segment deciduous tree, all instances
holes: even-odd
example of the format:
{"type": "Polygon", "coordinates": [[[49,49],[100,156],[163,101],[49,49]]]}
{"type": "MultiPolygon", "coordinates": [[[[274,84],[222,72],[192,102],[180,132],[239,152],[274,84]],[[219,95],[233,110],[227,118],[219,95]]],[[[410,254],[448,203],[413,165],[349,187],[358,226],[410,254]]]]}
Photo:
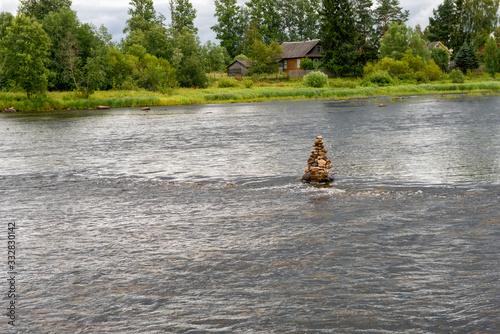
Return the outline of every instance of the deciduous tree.
{"type": "Polygon", "coordinates": [[[422,39],[418,33],[411,28],[406,26],[404,23],[399,23],[395,22],[390,24],[385,36],[380,43],[380,58],[389,57],[398,60],[402,58],[406,51],[411,50],[413,55],[419,56],[426,61],[430,59],[430,54],[426,46],[426,42],[422,39]]]}
{"type": "Polygon", "coordinates": [[[48,61],[50,44],[50,40],[40,23],[32,20],[27,15],[18,15],[13,21],[11,26],[6,28],[6,35],[1,41],[0,49],[4,50],[8,50],[8,56],[7,63],[11,71],[10,75],[18,86],[25,90],[28,98],[37,93],[44,93],[47,88],[47,82],[48,72],[46,65],[48,61]]]}
{"type": "Polygon", "coordinates": [[[18,13],[27,15],[41,21],[46,16],[51,13],[57,12],[62,9],[70,9],[72,2],[71,0],[19,0],[18,13]]]}
{"type": "Polygon", "coordinates": [[[495,40],[493,37],[489,37],[485,45],[483,56],[484,62],[485,67],[488,73],[493,77],[496,73],[500,71],[500,58],[499,49],[495,40]]]}
{"type": "Polygon", "coordinates": [[[180,32],[185,26],[191,30],[196,33],[197,29],[194,25],[194,21],[196,18],[196,10],[191,3],[187,0],[170,0],[169,2],[171,13],[171,25],[173,30],[180,32]]]}
{"type": "Polygon", "coordinates": [[[248,13],[250,22],[255,23],[257,26],[265,44],[269,44],[273,41],[277,41],[281,42],[286,38],[282,26],[282,20],[280,14],[280,9],[277,0],[251,0],[245,3],[248,9],[248,13]]]}
{"type": "Polygon", "coordinates": [[[214,0],[215,10],[215,16],[217,19],[218,23],[210,28],[216,33],[216,38],[220,41],[220,45],[226,48],[231,57],[236,56],[236,50],[241,40],[241,36],[243,35],[244,29],[242,25],[241,9],[236,0],[214,0]]]}

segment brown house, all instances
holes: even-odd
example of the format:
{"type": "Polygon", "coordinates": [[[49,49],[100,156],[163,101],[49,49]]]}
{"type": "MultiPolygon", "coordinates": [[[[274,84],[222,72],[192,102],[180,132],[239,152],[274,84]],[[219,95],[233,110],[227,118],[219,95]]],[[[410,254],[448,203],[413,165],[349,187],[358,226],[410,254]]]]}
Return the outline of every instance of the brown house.
{"type": "Polygon", "coordinates": [[[236,60],[227,67],[227,76],[243,76],[247,73],[250,66],[249,62],[248,62],[244,60],[236,60]]]}
{"type": "Polygon", "coordinates": [[[284,42],[281,46],[283,50],[282,58],[280,61],[280,67],[282,71],[289,74],[295,71],[302,71],[301,66],[301,60],[307,57],[312,60],[316,63],[320,62],[322,58],[323,48],[319,43],[319,40],[310,40],[312,41],[292,42],[284,42]]]}

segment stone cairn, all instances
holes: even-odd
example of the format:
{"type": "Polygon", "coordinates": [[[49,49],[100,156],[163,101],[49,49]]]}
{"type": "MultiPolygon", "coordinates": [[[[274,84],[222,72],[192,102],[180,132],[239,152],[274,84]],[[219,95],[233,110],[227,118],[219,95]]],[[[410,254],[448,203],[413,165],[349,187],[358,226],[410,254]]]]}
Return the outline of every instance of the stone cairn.
{"type": "Polygon", "coordinates": [[[334,180],[329,175],[329,170],[332,166],[330,159],[326,155],[327,151],[324,147],[323,140],[323,136],[318,136],[314,142],[313,149],[309,158],[307,162],[308,166],[305,170],[305,173],[302,178],[303,182],[314,183],[329,183],[334,180]]]}

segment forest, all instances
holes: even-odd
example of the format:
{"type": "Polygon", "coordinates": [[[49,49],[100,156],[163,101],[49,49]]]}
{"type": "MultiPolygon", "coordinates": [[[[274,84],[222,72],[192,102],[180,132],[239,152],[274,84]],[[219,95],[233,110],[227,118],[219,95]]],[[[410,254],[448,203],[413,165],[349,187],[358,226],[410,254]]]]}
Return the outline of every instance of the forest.
{"type": "Polygon", "coordinates": [[[239,6],[236,0],[214,0],[216,22],[212,28],[218,41],[201,44],[194,22],[197,12],[189,0],[169,0],[170,20],[155,10],[153,0],[131,0],[124,31],[125,37],[119,42],[115,42],[104,25],[98,27],[80,21],[76,12],[71,9],[72,0],[20,0],[16,17],[8,12],[0,13],[0,92],[25,92],[27,98],[43,95],[48,91],[71,91],[86,99],[97,91],[122,90],[143,90],[166,93],[180,87],[205,88],[211,84],[209,73],[223,73],[228,65],[236,59],[247,60],[252,63],[251,74],[275,74],[278,70],[276,60],[282,51],[280,46],[282,42],[319,39],[324,49],[323,59],[320,68],[332,78],[359,78],[364,85],[386,86],[396,83],[416,84],[439,80],[446,76],[457,82],[463,82],[464,76],[478,70],[493,76],[500,70],[498,11],[500,0],[445,0],[435,9],[427,27],[410,27],[405,24],[410,12],[401,7],[398,0],[263,0],[250,0],[239,6]],[[429,50],[426,43],[438,41],[451,50],[451,54],[440,48],[429,50]]]}

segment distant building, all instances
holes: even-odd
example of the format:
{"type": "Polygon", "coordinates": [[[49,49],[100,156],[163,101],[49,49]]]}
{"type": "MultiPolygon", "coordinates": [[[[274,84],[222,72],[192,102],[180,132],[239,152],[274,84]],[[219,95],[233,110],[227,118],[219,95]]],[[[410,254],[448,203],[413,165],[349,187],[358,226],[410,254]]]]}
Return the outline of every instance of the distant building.
{"type": "Polygon", "coordinates": [[[430,51],[435,48],[440,48],[447,52],[449,55],[450,56],[452,55],[452,51],[448,49],[445,45],[438,41],[436,42],[429,42],[427,43],[427,47],[429,50],[430,51]]]}
{"type": "Polygon", "coordinates": [[[236,60],[227,67],[227,75],[232,77],[237,76],[243,76],[247,73],[250,66],[249,62],[245,60],[236,60]]]}
{"type": "Polygon", "coordinates": [[[322,59],[323,47],[319,44],[319,40],[310,40],[312,41],[292,42],[284,42],[281,46],[283,50],[282,58],[280,61],[280,67],[284,73],[289,73],[296,71],[303,71],[301,68],[301,60],[307,57],[312,60],[319,65],[322,59]]]}

